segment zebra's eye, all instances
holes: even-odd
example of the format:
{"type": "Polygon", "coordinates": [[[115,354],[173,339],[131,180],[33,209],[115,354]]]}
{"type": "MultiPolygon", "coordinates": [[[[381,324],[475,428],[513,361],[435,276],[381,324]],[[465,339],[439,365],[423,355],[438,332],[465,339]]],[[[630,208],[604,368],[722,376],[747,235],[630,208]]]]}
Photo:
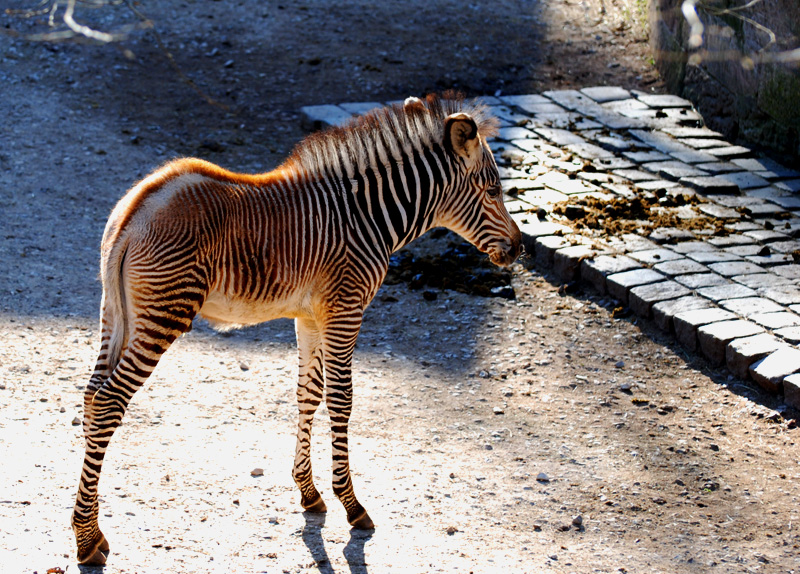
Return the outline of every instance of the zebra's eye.
{"type": "Polygon", "coordinates": [[[491,198],[496,198],[500,196],[502,191],[502,189],[500,185],[494,185],[496,186],[492,186],[487,189],[487,195],[491,198]]]}

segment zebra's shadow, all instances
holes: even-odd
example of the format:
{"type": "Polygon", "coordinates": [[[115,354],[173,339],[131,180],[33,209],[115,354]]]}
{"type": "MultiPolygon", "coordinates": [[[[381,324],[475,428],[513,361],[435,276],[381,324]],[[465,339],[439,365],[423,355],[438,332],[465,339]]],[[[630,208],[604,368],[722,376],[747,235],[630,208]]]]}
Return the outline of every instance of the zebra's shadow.
{"type": "MultiPolygon", "coordinates": [[[[325,525],[326,513],[314,513],[304,512],[306,523],[302,531],[302,538],[317,566],[321,574],[336,574],[325,546],[322,532],[325,525]]],[[[368,574],[364,549],[366,541],[371,538],[373,532],[352,529],[350,533],[350,539],[342,551],[348,565],[350,574],[368,574]]]]}

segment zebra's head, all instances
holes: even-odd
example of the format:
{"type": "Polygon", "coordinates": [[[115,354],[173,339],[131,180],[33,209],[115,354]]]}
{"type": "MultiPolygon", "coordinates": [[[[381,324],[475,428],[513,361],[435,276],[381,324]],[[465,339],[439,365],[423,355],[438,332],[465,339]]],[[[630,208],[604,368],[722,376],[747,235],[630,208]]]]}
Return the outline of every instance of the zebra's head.
{"type": "Polygon", "coordinates": [[[514,262],[521,253],[522,247],[520,230],[509,214],[504,204],[499,172],[492,152],[474,118],[463,111],[446,116],[444,127],[444,146],[450,159],[452,182],[439,214],[438,223],[462,236],[481,251],[488,254],[491,261],[498,266],[507,266],[514,262]]]}

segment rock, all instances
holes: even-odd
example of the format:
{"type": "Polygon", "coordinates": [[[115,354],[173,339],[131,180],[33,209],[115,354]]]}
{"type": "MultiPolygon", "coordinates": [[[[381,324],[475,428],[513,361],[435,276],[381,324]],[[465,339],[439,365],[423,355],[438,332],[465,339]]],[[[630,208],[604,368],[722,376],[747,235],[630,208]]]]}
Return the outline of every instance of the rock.
{"type": "Polygon", "coordinates": [[[581,515],[578,515],[572,518],[572,525],[579,528],[583,525],[583,519],[581,515]]]}
{"type": "Polygon", "coordinates": [[[549,477],[546,473],[542,472],[541,472],[537,475],[536,479],[538,482],[542,482],[545,483],[550,482],[550,478],[549,477]]]}
{"type": "Polygon", "coordinates": [[[246,363],[242,362],[239,366],[242,371],[248,371],[249,369],[249,365],[246,363]]]}
{"type": "Polygon", "coordinates": [[[457,527],[453,526],[448,526],[446,530],[447,534],[449,535],[453,535],[460,530],[457,527]]]}
{"type": "Polygon", "coordinates": [[[271,516],[268,521],[271,524],[278,524],[279,522],[279,520],[277,516],[271,516]]]}
{"type": "Polygon", "coordinates": [[[75,417],[74,419],[73,417],[72,423],[71,421],[72,426],[77,426],[81,425],[81,420],[79,417],[75,417]]]}
{"type": "Polygon", "coordinates": [[[497,406],[493,408],[493,413],[496,415],[500,415],[504,414],[504,409],[501,407],[497,407],[497,406]]]}
{"type": "Polygon", "coordinates": [[[264,475],[264,470],[261,468],[255,468],[249,473],[254,477],[259,477],[264,475]]]}

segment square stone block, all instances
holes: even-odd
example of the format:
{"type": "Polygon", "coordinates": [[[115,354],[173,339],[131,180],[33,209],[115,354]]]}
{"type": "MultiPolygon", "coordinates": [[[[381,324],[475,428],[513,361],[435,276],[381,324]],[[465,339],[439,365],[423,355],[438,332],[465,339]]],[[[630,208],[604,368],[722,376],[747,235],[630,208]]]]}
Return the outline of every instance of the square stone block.
{"type": "Polygon", "coordinates": [[[745,320],[729,320],[710,324],[702,326],[697,329],[697,337],[700,349],[709,362],[716,366],[722,365],[725,360],[726,347],[731,340],[752,336],[760,333],[765,330],[756,324],[745,320]]]}
{"type": "MultiPolygon", "coordinates": [[[[739,256],[728,252],[717,250],[715,251],[697,251],[686,253],[687,257],[701,263],[707,264],[728,261],[735,261],[743,259],[739,256]]],[[[710,248],[715,248],[714,246],[710,246],[710,248]]]]}
{"type": "Polygon", "coordinates": [[[752,263],[743,261],[733,261],[729,262],[722,262],[709,264],[708,267],[718,274],[728,277],[750,274],[763,273],[763,269],[760,267],[752,263]]]}
{"type": "Polygon", "coordinates": [[[638,286],[665,280],[665,276],[657,272],[650,269],[638,269],[609,275],[606,279],[606,283],[609,294],[624,304],[628,304],[628,291],[632,288],[638,286]]]}
{"type": "Polygon", "coordinates": [[[730,283],[726,285],[715,286],[699,288],[697,291],[699,295],[708,298],[716,303],[728,299],[751,297],[756,295],[756,291],[739,284],[730,283]]]}
{"type": "Polygon", "coordinates": [[[710,270],[705,266],[695,261],[685,258],[681,258],[656,264],[653,268],[656,270],[669,276],[673,276],[691,274],[701,274],[706,273],[710,270]]]}
{"type": "Polygon", "coordinates": [[[773,313],[783,311],[783,307],[767,299],[759,297],[746,297],[742,298],[736,298],[727,300],[723,300],[718,303],[720,306],[741,316],[748,317],[760,313],[773,313]]]}
{"type": "Polygon", "coordinates": [[[593,87],[585,88],[580,91],[598,103],[602,103],[619,100],[625,100],[631,98],[631,95],[629,91],[619,87],[603,86],[593,87]]]}
{"type": "Polygon", "coordinates": [[[729,284],[729,281],[723,277],[717,274],[708,272],[710,273],[700,273],[681,275],[674,277],[675,281],[691,289],[697,289],[703,287],[717,286],[729,284]]]}
{"type": "Polygon", "coordinates": [[[651,310],[655,324],[662,330],[667,332],[674,331],[673,320],[674,316],[683,312],[692,310],[709,308],[713,305],[708,300],[697,296],[691,295],[674,299],[658,302],[653,305],[651,310]]]}
{"type": "Polygon", "coordinates": [[[766,333],[762,333],[757,335],[732,340],[726,347],[726,366],[733,374],[741,379],[747,379],[749,375],[749,367],[754,363],[771,353],[780,348],[788,346],[777,338],[766,333]]]}
{"type": "Polygon", "coordinates": [[[768,312],[751,314],[748,318],[757,323],[769,329],[773,330],[800,325],[800,315],[787,311],[780,311],[776,312],[768,312]]]}
{"type": "Polygon", "coordinates": [[[553,272],[564,282],[571,282],[578,278],[582,260],[592,257],[596,251],[585,245],[575,245],[556,250],[553,256],[553,272]]]}
{"type": "Polygon", "coordinates": [[[793,326],[791,327],[787,327],[775,330],[775,334],[784,340],[789,344],[796,345],[800,344],[800,326],[793,326]]]}
{"type": "Polygon", "coordinates": [[[655,249],[651,249],[636,251],[627,254],[629,257],[642,263],[649,265],[665,261],[669,261],[683,259],[684,256],[668,249],[662,248],[657,248],[655,249]]]}
{"type": "Polygon", "coordinates": [[[584,259],[581,264],[581,278],[591,284],[601,293],[607,293],[606,282],[606,277],[613,274],[631,270],[641,268],[640,264],[632,259],[623,255],[610,256],[606,255],[601,255],[592,259],[584,259]]]}
{"type": "Polygon", "coordinates": [[[559,236],[542,236],[535,239],[535,257],[538,264],[548,269],[552,269],[554,255],[557,250],[571,245],[569,241],[559,236]]]}
{"type": "Polygon", "coordinates": [[[769,391],[779,394],[783,392],[783,380],[788,376],[800,371],[800,350],[789,347],[779,349],[752,365],[749,370],[751,376],[760,386],[769,391]]]}
{"type": "Polygon", "coordinates": [[[716,307],[694,309],[677,313],[673,318],[673,324],[676,337],[680,343],[690,351],[694,351],[697,347],[697,331],[698,327],[716,322],[733,320],[737,318],[734,313],[716,307]]]}
{"type": "Polygon", "coordinates": [[[683,286],[673,281],[663,281],[631,288],[628,294],[628,303],[631,310],[638,315],[644,318],[649,318],[651,314],[651,309],[654,304],[666,300],[675,299],[686,296],[690,294],[690,290],[683,286]]]}

